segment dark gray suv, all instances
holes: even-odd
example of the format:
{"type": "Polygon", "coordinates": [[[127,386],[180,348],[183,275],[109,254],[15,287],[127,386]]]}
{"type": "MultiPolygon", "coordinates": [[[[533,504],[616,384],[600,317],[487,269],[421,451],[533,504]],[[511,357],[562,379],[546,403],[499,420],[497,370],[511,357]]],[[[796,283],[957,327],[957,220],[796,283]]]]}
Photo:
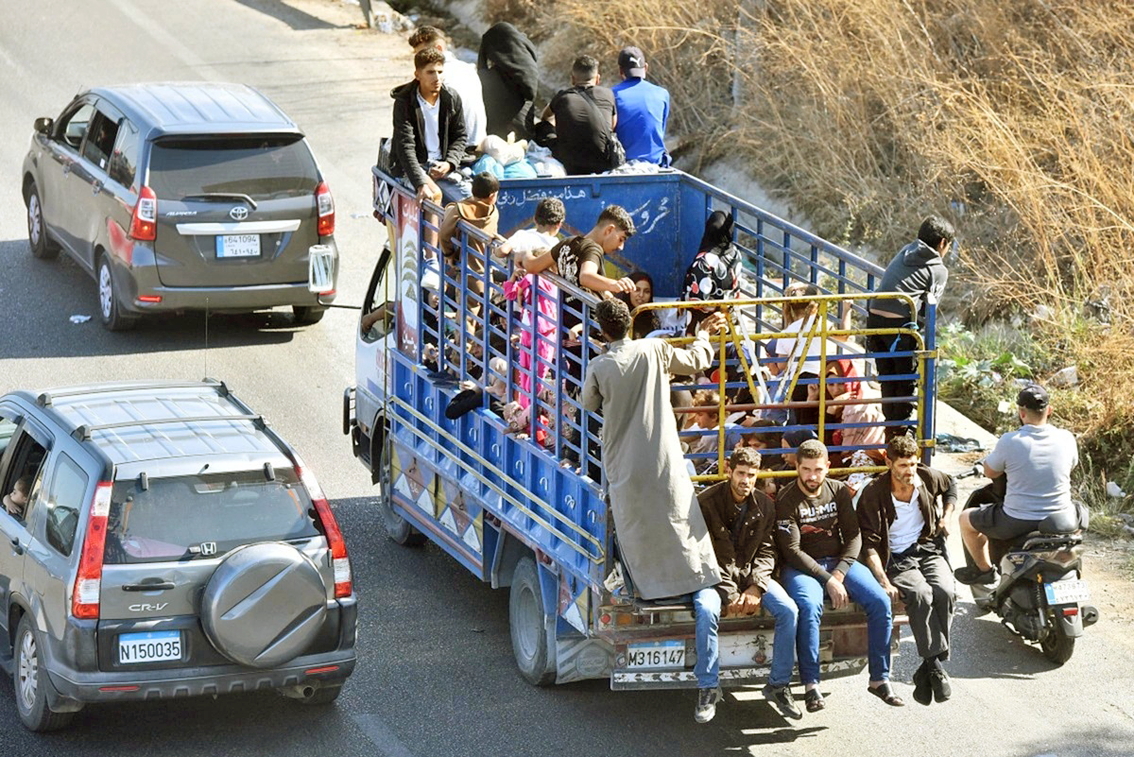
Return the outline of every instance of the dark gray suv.
{"type": "Polygon", "coordinates": [[[141,313],[160,311],[206,310],[235,313],[291,305],[298,323],[317,323],[335,294],[339,258],[334,240],[334,201],[302,132],[274,103],[253,88],[235,84],[196,83],[188,84],[151,84],[98,88],[80,93],[56,119],[38,118],[21,174],[31,252],[38,258],[54,258],[62,248],[97,279],[100,320],[110,330],[129,328],[141,313]]]}
{"type": "Polygon", "coordinates": [[[13,677],[17,713],[27,728],[38,731],[62,727],[85,703],[202,695],[273,689],[307,704],[333,702],[355,665],[356,603],[346,545],[329,504],[297,454],[219,381],[107,384],[34,393],[16,392],[0,397],[0,481],[5,497],[0,513],[0,663],[13,677]]]}

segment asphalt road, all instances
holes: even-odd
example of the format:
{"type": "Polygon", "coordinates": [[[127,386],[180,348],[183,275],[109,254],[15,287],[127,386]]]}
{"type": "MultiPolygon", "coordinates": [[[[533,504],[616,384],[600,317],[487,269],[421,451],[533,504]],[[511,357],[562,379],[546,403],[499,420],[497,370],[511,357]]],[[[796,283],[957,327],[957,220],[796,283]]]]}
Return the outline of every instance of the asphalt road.
{"type": "MultiPolygon", "coordinates": [[[[92,321],[73,325],[74,314],[95,315],[94,281],[70,261],[40,262],[29,256],[18,177],[34,117],[57,114],[82,85],[149,80],[232,79],[262,88],[306,129],[337,202],[337,236],[344,261],[339,303],[358,303],[383,240],[383,230],[370,216],[369,165],[390,122],[389,88],[410,77],[409,50],[402,39],[354,29],[358,8],[323,0],[183,0],[173,3],[138,0],[3,0],[0,7],[0,304],[0,390],[130,378],[223,378],[303,453],[331,498],[347,536],[362,604],[358,668],[336,706],[322,710],[301,708],[273,694],[88,707],[66,732],[41,737],[26,732],[16,719],[10,682],[0,682],[0,754],[93,755],[122,752],[164,755],[362,755],[388,757],[464,755],[707,755],[761,753],[784,755],[896,754],[1115,757],[1134,754],[1134,636],[1130,617],[1104,620],[1082,640],[1071,663],[1057,669],[965,601],[955,622],[954,700],[946,704],[893,710],[867,695],[865,676],[825,683],[829,709],[795,724],[783,720],[752,690],[729,694],[711,725],[694,725],[692,692],[611,693],[601,681],[542,690],[524,684],[512,665],[506,595],[483,586],[436,548],[405,550],[386,542],[377,525],[368,475],[353,459],[340,429],[341,393],[352,382],[355,312],[335,309],[315,328],[293,329],[287,313],[209,319],[198,316],[153,319],[131,334],[109,334],[92,321]]],[[[916,662],[909,637],[894,665],[899,691],[909,699],[908,681],[916,662]]],[[[1111,582],[1121,604],[1130,607],[1130,587],[1111,582]]]]}

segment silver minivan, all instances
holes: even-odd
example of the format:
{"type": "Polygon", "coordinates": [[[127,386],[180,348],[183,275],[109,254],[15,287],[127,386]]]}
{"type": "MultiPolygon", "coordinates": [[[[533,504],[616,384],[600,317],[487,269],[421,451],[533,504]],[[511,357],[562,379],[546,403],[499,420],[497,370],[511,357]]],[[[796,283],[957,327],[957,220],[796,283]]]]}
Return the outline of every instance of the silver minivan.
{"type": "Polygon", "coordinates": [[[53,258],[63,249],[94,276],[98,286],[100,322],[110,330],[129,329],[144,312],[197,310],[241,312],[291,305],[297,323],[317,323],[335,296],[338,264],[333,198],[301,130],[267,97],[246,85],[203,83],[104,86],[80,93],[56,118],[37,118],[21,178],[31,252],[38,258],[53,258]]]}
{"type": "Polygon", "coordinates": [[[347,547],[330,505],[298,455],[220,381],[118,383],[33,393],[18,391],[0,397],[0,486],[4,493],[0,530],[7,546],[0,550],[0,663],[13,679],[16,709],[25,727],[38,731],[62,727],[86,703],[276,690],[305,704],[334,702],[355,664],[356,602],[347,547]]]}

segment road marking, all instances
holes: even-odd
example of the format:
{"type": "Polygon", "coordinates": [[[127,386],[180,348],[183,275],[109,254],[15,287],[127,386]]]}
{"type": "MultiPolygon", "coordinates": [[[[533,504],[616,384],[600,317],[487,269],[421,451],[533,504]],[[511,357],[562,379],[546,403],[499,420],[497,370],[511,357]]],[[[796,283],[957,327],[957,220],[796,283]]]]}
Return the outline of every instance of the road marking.
{"type": "Polygon", "coordinates": [[[374,714],[368,713],[364,714],[351,714],[352,719],[377,748],[379,757],[416,757],[413,753],[399,740],[380,717],[374,714]]]}

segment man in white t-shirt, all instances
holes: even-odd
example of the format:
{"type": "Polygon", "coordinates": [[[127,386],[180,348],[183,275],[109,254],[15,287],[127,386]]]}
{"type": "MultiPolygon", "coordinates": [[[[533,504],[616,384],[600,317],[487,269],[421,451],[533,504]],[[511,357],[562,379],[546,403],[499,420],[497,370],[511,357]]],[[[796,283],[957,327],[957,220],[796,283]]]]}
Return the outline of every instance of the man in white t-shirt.
{"type": "Polygon", "coordinates": [[[435,48],[445,56],[445,83],[456,91],[462,102],[466,132],[467,146],[470,152],[478,148],[486,135],[486,116],[480,79],[474,64],[461,61],[448,49],[446,35],[439,29],[432,26],[421,26],[409,37],[409,43],[415,53],[425,48],[435,48]]]}
{"type": "Polygon", "coordinates": [[[1078,463],[1078,443],[1069,431],[1055,427],[1048,422],[1050,410],[1048,392],[1039,384],[1032,384],[1019,391],[1017,402],[1022,427],[1001,437],[992,452],[984,461],[984,472],[991,479],[1007,473],[1006,493],[1003,502],[965,510],[959,520],[962,538],[975,566],[967,566],[954,572],[957,580],[966,584],[987,584],[996,580],[996,568],[991,563],[988,544],[989,538],[1008,541],[1037,529],[1040,523],[1051,516],[1063,516],[1069,521],[1078,521],[1071,496],[1070,473],[1078,463]]]}

